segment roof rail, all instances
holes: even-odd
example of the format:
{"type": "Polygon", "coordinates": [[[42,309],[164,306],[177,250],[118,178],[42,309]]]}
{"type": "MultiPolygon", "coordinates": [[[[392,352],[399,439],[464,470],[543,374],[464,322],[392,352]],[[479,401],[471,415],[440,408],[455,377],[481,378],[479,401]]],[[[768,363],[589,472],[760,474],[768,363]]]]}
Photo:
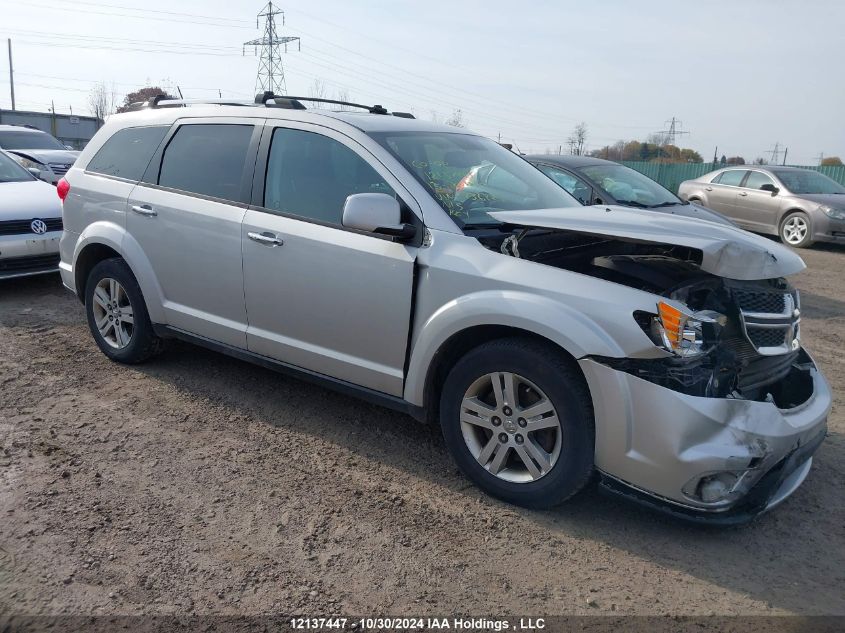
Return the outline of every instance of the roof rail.
{"type": "Polygon", "coordinates": [[[127,107],[127,111],[134,111],[151,108],[183,107],[189,105],[204,105],[202,104],[216,105],[249,106],[253,102],[222,99],[199,99],[193,100],[183,99],[179,99],[163,94],[159,94],[143,102],[134,102],[127,107]]]}
{"type": "Polygon", "coordinates": [[[276,95],[269,91],[256,95],[255,102],[257,104],[267,105],[267,101],[273,100],[278,105],[280,101],[287,101],[297,103],[301,107],[292,106],[297,109],[305,108],[298,102],[306,101],[339,105],[363,109],[368,111],[373,114],[388,114],[387,109],[380,105],[375,105],[371,106],[355,103],[338,100],[310,97],[302,97],[283,95],[276,95]]]}

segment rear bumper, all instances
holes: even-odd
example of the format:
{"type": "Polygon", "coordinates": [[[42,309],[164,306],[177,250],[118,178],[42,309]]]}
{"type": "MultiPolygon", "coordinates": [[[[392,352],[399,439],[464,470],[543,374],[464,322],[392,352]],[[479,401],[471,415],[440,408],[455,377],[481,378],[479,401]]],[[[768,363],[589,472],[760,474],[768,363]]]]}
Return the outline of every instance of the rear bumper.
{"type": "Polygon", "coordinates": [[[61,235],[61,231],[54,231],[39,235],[35,234],[11,235],[0,236],[0,279],[7,279],[56,272],[59,268],[59,242],[61,235]]]}
{"type": "Polygon", "coordinates": [[[810,370],[813,391],[803,403],[789,409],[779,409],[773,402],[691,396],[672,390],[585,358],[579,361],[592,392],[596,421],[596,466],[602,475],[602,485],[604,489],[661,509],[679,517],[710,523],[742,523],[782,502],[801,484],[810,468],[812,455],[824,439],[831,402],[830,390],[821,373],[814,367],[810,370]],[[700,485],[712,477],[725,477],[727,493],[705,496],[700,485]]]}

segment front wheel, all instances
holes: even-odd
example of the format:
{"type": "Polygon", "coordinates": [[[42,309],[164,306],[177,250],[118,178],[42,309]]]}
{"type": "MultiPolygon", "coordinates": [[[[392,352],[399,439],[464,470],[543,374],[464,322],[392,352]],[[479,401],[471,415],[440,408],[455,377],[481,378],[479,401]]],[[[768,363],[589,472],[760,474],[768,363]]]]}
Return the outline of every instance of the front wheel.
{"type": "Polygon", "coordinates": [[[781,241],[797,248],[805,248],[811,246],[813,242],[809,217],[802,212],[795,212],[787,215],[782,222],[779,233],[781,241]]]}
{"type": "Polygon", "coordinates": [[[516,338],[491,341],[471,351],[455,365],[448,375],[441,394],[440,411],[441,424],[447,447],[461,470],[486,492],[508,502],[532,508],[548,508],[561,503],[578,492],[588,481],[593,470],[594,450],[594,424],[591,400],[582,376],[574,362],[559,351],[529,339],[516,338]]]}

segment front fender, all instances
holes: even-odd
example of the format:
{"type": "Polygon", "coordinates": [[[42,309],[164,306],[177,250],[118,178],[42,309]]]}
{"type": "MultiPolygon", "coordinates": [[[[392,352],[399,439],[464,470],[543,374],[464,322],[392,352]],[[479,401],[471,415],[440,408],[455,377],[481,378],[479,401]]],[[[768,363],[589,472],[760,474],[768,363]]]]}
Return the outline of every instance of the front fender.
{"type": "Polygon", "coordinates": [[[167,323],[163,308],[164,298],[153,268],[137,241],[122,227],[114,222],[104,221],[98,221],[87,226],[80,235],[75,246],[73,256],[73,266],[75,270],[80,255],[89,245],[99,244],[107,246],[114,250],[126,261],[133,273],[142,291],[150,318],[153,323],[167,323]]]}
{"type": "Polygon", "coordinates": [[[448,339],[460,332],[476,326],[503,326],[521,329],[546,338],[563,348],[576,359],[591,354],[615,357],[624,355],[624,351],[603,328],[583,314],[561,303],[536,294],[507,290],[487,290],[458,298],[443,305],[421,324],[416,327],[406,377],[404,396],[407,401],[419,406],[423,406],[426,378],[434,357],[448,339]]]}

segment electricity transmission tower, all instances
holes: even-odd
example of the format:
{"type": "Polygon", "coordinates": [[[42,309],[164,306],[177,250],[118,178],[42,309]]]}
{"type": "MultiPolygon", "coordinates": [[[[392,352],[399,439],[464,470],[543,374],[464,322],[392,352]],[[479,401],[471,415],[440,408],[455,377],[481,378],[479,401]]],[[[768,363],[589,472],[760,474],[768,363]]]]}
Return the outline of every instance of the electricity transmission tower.
{"type": "Polygon", "coordinates": [[[780,159],[780,146],[779,142],[776,142],[773,149],[765,153],[770,153],[772,157],[771,164],[777,165],[780,159]]]}
{"type": "Polygon", "coordinates": [[[284,26],[284,12],[274,7],[270,1],[257,16],[256,23],[256,28],[258,28],[260,18],[265,17],[265,27],[263,37],[245,42],[243,46],[252,46],[255,52],[260,47],[260,60],[256,83],[256,92],[270,91],[276,94],[285,94],[286,86],[282,57],[282,47],[287,53],[287,44],[297,42],[299,50],[300,44],[300,38],[287,36],[280,37],[277,33],[275,16],[282,15],[282,26],[284,26]]]}
{"type": "Polygon", "coordinates": [[[663,135],[664,140],[664,144],[676,145],[676,136],[686,134],[690,132],[681,130],[683,123],[672,116],[672,119],[665,122],[668,126],[668,130],[663,130],[657,133],[663,135]]]}

